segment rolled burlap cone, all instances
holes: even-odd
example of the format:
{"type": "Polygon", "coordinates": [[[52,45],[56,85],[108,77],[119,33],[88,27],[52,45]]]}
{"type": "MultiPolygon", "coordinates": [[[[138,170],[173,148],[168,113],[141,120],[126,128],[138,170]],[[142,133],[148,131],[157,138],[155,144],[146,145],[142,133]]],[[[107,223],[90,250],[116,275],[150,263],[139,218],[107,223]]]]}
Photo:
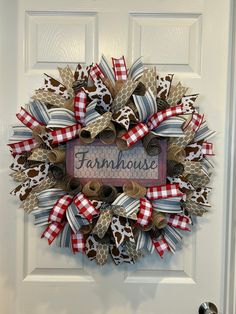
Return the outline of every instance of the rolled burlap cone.
{"type": "Polygon", "coordinates": [[[43,134],[46,133],[46,127],[41,125],[37,125],[39,126],[34,127],[32,131],[33,131],[32,134],[32,135],[35,139],[38,144],[39,145],[43,143],[43,142],[40,136],[39,135],[39,134],[43,134]]]}
{"type": "Polygon", "coordinates": [[[51,172],[53,176],[56,180],[62,180],[66,173],[65,164],[54,164],[49,167],[49,169],[51,172]]]}
{"type": "Polygon", "coordinates": [[[115,142],[116,136],[116,130],[114,125],[111,121],[110,124],[110,125],[99,134],[99,138],[102,143],[105,144],[111,144],[115,142]]]}
{"type": "Polygon", "coordinates": [[[117,191],[115,187],[110,185],[102,185],[98,193],[99,199],[100,200],[107,203],[112,203],[117,197],[117,191]]]}
{"type": "Polygon", "coordinates": [[[101,183],[97,181],[90,181],[86,183],[83,188],[82,191],[85,195],[86,196],[91,199],[98,199],[98,194],[101,187],[101,183]]]}
{"type": "Polygon", "coordinates": [[[168,146],[167,155],[167,160],[173,160],[181,163],[182,162],[183,162],[186,156],[184,149],[177,145],[172,144],[168,146]]]}
{"type": "Polygon", "coordinates": [[[89,225],[84,225],[78,230],[83,234],[87,234],[91,232],[93,228],[93,224],[87,224],[89,225]]]}
{"type": "Polygon", "coordinates": [[[74,98],[72,98],[70,99],[64,103],[63,108],[70,110],[74,112],[74,98]]]}
{"type": "Polygon", "coordinates": [[[167,163],[167,175],[171,177],[173,177],[181,175],[184,171],[184,165],[174,160],[168,160],[167,163]]]}
{"type": "Polygon", "coordinates": [[[161,152],[161,147],[158,138],[159,137],[151,132],[150,132],[143,138],[142,142],[145,150],[149,156],[156,156],[160,154],[161,152]]]}
{"type": "Polygon", "coordinates": [[[129,196],[133,198],[138,198],[138,199],[145,196],[146,194],[146,188],[137,183],[138,182],[133,181],[129,181],[123,185],[123,191],[129,196]]]}
{"type": "Polygon", "coordinates": [[[151,220],[147,226],[145,226],[137,225],[137,228],[145,232],[150,231],[153,227],[154,226],[152,221],[151,220]]]}
{"type": "Polygon", "coordinates": [[[75,195],[82,191],[82,186],[79,179],[75,177],[67,176],[63,179],[64,189],[70,193],[71,195],[75,195]]]}
{"type": "Polygon", "coordinates": [[[165,214],[161,212],[156,212],[158,211],[153,210],[151,218],[152,221],[155,226],[160,229],[164,228],[167,224],[167,222],[165,214]]]}
{"type": "Polygon", "coordinates": [[[48,154],[48,158],[50,162],[55,163],[60,163],[65,161],[66,157],[66,151],[61,149],[54,149],[48,154]]]}
{"type": "Polygon", "coordinates": [[[115,141],[116,145],[117,145],[118,149],[122,151],[123,150],[127,150],[128,148],[126,141],[120,138],[127,132],[127,131],[123,129],[121,130],[117,133],[117,137],[115,141]]]}
{"type": "Polygon", "coordinates": [[[95,138],[91,138],[91,133],[89,131],[82,129],[81,129],[79,133],[79,137],[82,143],[83,142],[85,144],[92,144],[90,143],[94,142],[95,138]]]}

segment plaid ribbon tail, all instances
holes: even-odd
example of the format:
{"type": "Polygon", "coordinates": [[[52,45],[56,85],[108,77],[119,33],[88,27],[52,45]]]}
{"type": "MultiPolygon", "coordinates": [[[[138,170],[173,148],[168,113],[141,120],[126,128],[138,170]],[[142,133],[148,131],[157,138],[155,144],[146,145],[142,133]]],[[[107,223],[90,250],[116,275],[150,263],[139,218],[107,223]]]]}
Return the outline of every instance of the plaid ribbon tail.
{"type": "Polygon", "coordinates": [[[49,219],[50,222],[55,222],[62,223],[62,221],[66,213],[66,211],[68,207],[71,203],[73,199],[73,197],[69,195],[65,195],[61,197],[60,197],[54,205],[52,211],[50,212],[49,219]]]}
{"type": "Polygon", "coordinates": [[[56,222],[51,222],[53,223],[49,224],[41,236],[41,238],[46,238],[48,241],[49,246],[55,239],[59,234],[63,228],[64,226],[63,224],[56,222]]]}
{"type": "Polygon", "coordinates": [[[169,245],[168,244],[163,235],[162,237],[158,239],[152,238],[152,242],[157,252],[162,259],[163,257],[163,256],[166,251],[170,251],[169,245]]]}
{"type": "Polygon", "coordinates": [[[105,78],[105,76],[103,72],[97,63],[90,69],[90,70],[89,74],[92,80],[94,81],[98,78],[102,78],[101,79],[105,78]]]}
{"type": "Polygon", "coordinates": [[[147,189],[147,192],[146,197],[150,200],[154,200],[161,199],[177,197],[183,197],[184,195],[185,194],[180,191],[180,185],[178,184],[167,184],[165,185],[150,187],[147,189]]]}
{"type": "Polygon", "coordinates": [[[13,155],[19,154],[23,154],[23,153],[32,151],[33,149],[37,147],[38,143],[37,142],[34,138],[32,138],[22,141],[10,144],[7,145],[10,147],[10,150],[13,155]]]}
{"type": "Polygon", "coordinates": [[[20,111],[16,116],[24,125],[31,129],[35,129],[34,128],[39,126],[43,126],[45,124],[43,124],[36,119],[28,112],[22,107],[21,107],[20,111]]]}
{"type": "Polygon", "coordinates": [[[142,123],[140,123],[138,124],[123,135],[121,139],[125,141],[128,148],[129,147],[133,145],[140,140],[146,135],[149,133],[148,127],[144,124],[142,123]]]}
{"type": "Polygon", "coordinates": [[[175,116],[183,114],[183,106],[181,105],[173,107],[154,113],[147,122],[147,125],[150,131],[156,128],[165,120],[173,116],[175,116]]]}
{"type": "Polygon", "coordinates": [[[79,232],[76,233],[72,232],[71,235],[71,249],[74,254],[81,252],[81,253],[85,253],[85,238],[83,234],[79,232]]]}
{"type": "Polygon", "coordinates": [[[87,95],[84,90],[80,90],[76,95],[74,98],[74,113],[76,121],[77,121],[82,124],[84,124],[84,121],[86,113],[87,95]]]}
{"type": "Polygon", "coordinates": [[[126,64],[124,56],[122,56],[122,57],[118,59],[112,58],[113,68],[116,81],[123,80],[127,80],[127,71],[126,64]]]}
{"type": "Polygon", "coordinates": [[[74,124],[74,125],[67,127],[55,130],[50,133],[50,137],[52,138],[52,143],[54,144],[58,144],[64,142],[66,142],[75,138],[79,135],[79,130],[81,129],[81,125],[79,124],[74,124]]]}
{"type": "Polygon", "coordinates": [[[191,224],[191,219],[189,217],[177,214],[169,214],[171,215],[166,215],[167,223],[169,225],[175,228],[178,228],[185,231],[191,231],[189,227],[187,226],[191,224]]]}

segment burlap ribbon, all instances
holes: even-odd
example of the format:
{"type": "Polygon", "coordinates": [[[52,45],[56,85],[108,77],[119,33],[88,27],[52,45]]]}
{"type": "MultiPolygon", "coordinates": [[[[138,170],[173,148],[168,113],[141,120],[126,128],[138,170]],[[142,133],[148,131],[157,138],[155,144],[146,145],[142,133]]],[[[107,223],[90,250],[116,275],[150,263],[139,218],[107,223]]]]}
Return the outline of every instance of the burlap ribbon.
{"type": "Polygon", "coordinates": [[[116,140],[115,141],[115,142],[117,146],[120,151],[125,150],[129,149],[128,148],[126,141],[122,139],[122,137],[127,131],[123,129],[123,130],[118,131],[116,140]]]}
{"type": "Polygon", "coordinates": [[[66,172],[65,164],[59,163],[57,163],[59,164],[51,165],[49,169],[51,172],[53,176],[56,180],[61,180],[65,176],[66,172]]]}
{"type": "Polygon", "coordinates": [[[164,228],[167,224],[167,221],[166,216],[163,212],[159,212],[154,210],[153,209],[151,219],[154,225],[155,226],[159,229],[160,229],[164,228]]]}
{"type": "Polygon", "coordinates": [[[158,138],[159,137],[151,132],[150,132],[142,139],[143,145],[145,150],[149,156],[156,156],[160,154],[161,152],[161,147],[158,138]]]}
{"type": "Polygon", "coordinates": [[[66,157],[66,151],[63,149],[54,149],[48,154],[48,158],[50,162],[55,163],[60,163],[65,161],[66,157]]]}
{"type": "Polygon", "coordinates": [[[122,207],[114,205],[105,204],[102,208],[101,206],[101,212],[98,220],[92,232],[92,233],[97,235],[100,239],[104,238],[105,235],[108,230],[108,229],[111,224],[111,228],[116,245],[118,248],[123,242],[124,241],[129,241],[134,242],[134,238],[133,234],[132,229],[127,218],[127,216],[126,211],[122,207]]]}
{"type": "Polygon", "coordinates": [[[46,162],[50,161],[49,158],[50,150],[49,150],[42,148],[37,148],[33,149],[33,150],[31,154],[28,158],[28,160],[44,162],[46,162]]]}
{"type": "Polygon", "coordinates": [[[144,197],[146,194],[146,188],[137,183],[138,182],[132,181],[127,181],[123,186],[123,191],[130,197],[139,199],[140,198],[144,197]]]}
{"type": "Polygon", "coordinates": [[[168,176],[173,177],[181,175],[184,171],[184,165],[181,163],[174,160],[167,160],[167,174],[168,176]]]}
{"type": "Polygon", "coordinates": [[[111,121],[110,123],[107,128],[106,128],[99,133],[99,137],[100,141],[104,144],[109,145],[115,142],[116,136],[116,130],[114,125],[111,121]]]}
{"type": "Polygon", "coordinates": [[[110,126],[112,115],[110,112],[107,112],[93,122],[88,125],[80,130],[79,136],[82,142],[87,143],[92,143],[97,135],[103,131],[104,130],[110,127],[110,126]]]}
{"type": "Polygon", "coordinates": [[[102,201],[107,203],[111,203],[116,199],[117,195],[117,190],[114,186],[108,185],[102,185],[99,190],[98,193],[98,199],[102,201]]]}
{"type": "Polygon", "coordinates": [[[83,188],[82,192],[88,197],[89,197],[90,200],[98,199],[99,191],[101,187],[101,183],[97,181],[90,181],[86,183],[83,188]]]}

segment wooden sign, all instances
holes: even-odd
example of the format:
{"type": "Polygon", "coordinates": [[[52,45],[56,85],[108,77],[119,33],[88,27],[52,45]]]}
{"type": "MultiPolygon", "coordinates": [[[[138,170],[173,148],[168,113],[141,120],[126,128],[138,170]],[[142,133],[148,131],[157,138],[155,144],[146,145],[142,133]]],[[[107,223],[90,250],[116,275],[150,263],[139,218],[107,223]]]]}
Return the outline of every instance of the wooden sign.
{"type": "Polygon", "coordinates": [[[166,141],[160,141],[161,149],[161,153],[157,156],[150,157],[144,149],[142,143],[137,144],[128,150],[124,151],[119,151],[116,145],[105,145],[97,141],[89,145],[83,144],[78,139],[68,142],[67,147],[66,166],[68,175],[80,178],[82,184],[92,180],[98,180],[105,184],[110,184],[116,186],[120,186],[129,180],[134,180],[147,187],[149,186],[165,184],[166,182],[166,141]]]}

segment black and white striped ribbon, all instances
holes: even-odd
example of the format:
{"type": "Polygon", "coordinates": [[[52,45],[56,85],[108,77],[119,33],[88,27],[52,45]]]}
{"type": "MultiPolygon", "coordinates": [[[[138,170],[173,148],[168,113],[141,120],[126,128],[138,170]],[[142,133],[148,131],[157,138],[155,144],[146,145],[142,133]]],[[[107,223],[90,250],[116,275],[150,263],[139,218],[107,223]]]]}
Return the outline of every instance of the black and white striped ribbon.
{"type": "Polygon", "coordinates": [[[72,111],[65,108],[53,108],[48,111],[50,118],[50,119],[47,126],[49,128],[61,128],[74,125],[77,123],[73,113],[72,111]]]}
{"type": "Polygon", "coordinates": [[[152,201],[153,209],[154,210],[162,212],[171,213],[178,213],[182,212],[181,203],[181,201],[182,197],[172,197],[168,198],[155,200],[152,201]]]}
{"type": "Polygon", "coordinates": [[[128,78],[130,78],[135,81],[139,79],[142,75],[144,71],[144,67],[142,61],[142,57],[140,57],[136,60],[135,60],[131,67],[130,67],[128,75],[128,78]]]}
{"type": "Polygon", "coordinates": [[[139,199],[135,199],[131,197],[130,197],[125,193],[121,193],[112,204],[113,205],[117,205],[122,207],[125,208],[126,212],[126,217],[130,217],[128,216],[131,215],[136,212],[138,212],[140,204],[140,200],[139,199]]]}
{"type": "Polygon", "coordinates": [[[34,100],[34,101],[28,104],[26,104],[25,109],[38,121],[45,125],[47,125],[50,119],[50,115],[49,115],[47,106],[45,104],[38,100],[34,100]]]}

